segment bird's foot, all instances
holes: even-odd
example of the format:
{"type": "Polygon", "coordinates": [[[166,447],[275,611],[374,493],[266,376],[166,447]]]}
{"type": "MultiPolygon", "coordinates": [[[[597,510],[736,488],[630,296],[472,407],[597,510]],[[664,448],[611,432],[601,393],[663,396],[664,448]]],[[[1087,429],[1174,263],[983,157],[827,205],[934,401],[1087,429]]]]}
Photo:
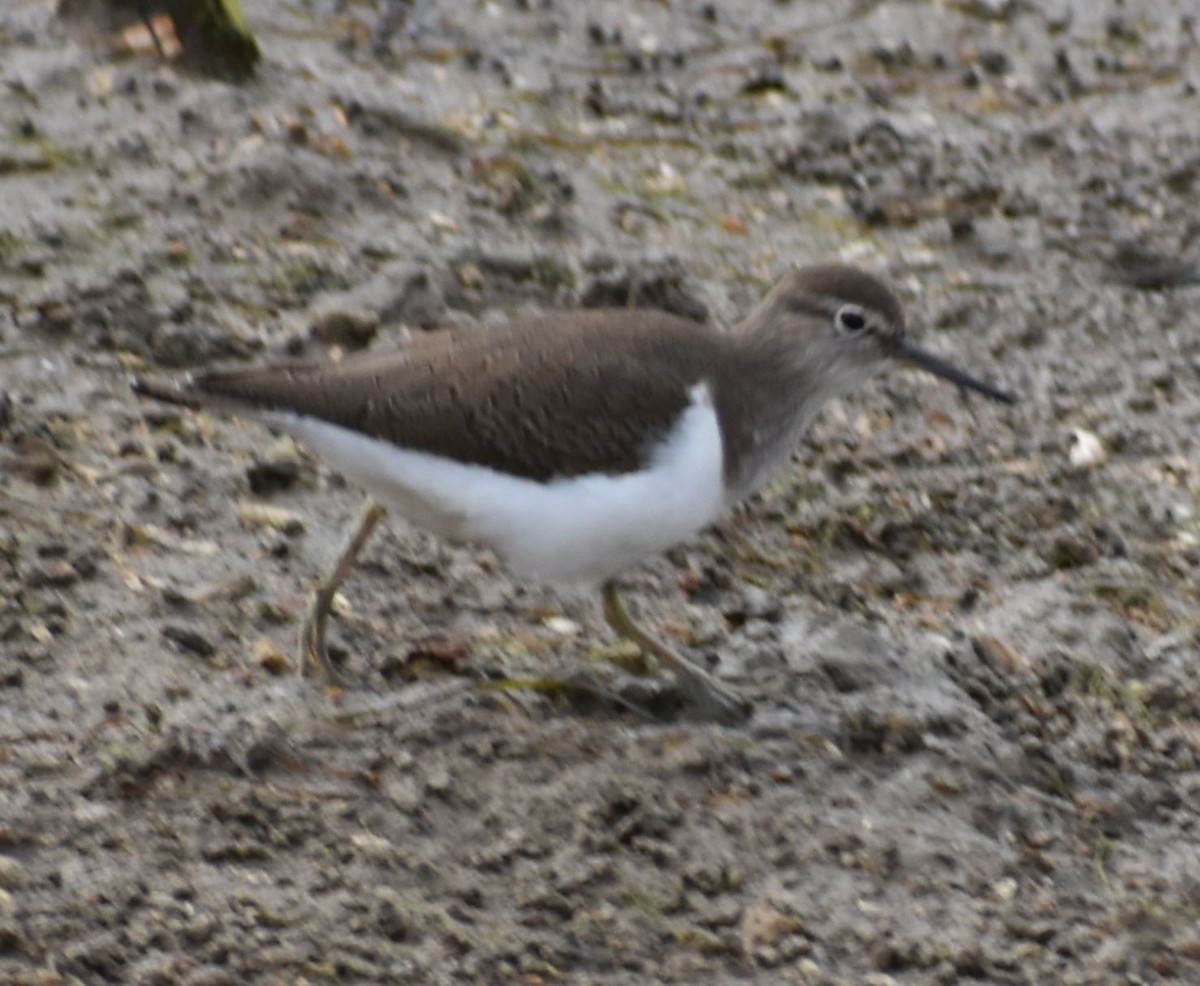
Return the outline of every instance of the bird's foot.
{"type": "Polygon", "coordinates": [[[386,511],[369,496],[365,501],[345,546],[332,571],[314,592],[301,631],[298,648],[298,669],[302,678],[312,669],[329,683],[344,687],[351,684],[335,666],[329,656],[325,639],[328,620],[338,589],[348,576],[357,558],[386,511]]]}
{"type": "Polygon", "coordinates": [[[328,684],[342,688],[351,687],[354,683],[334,663],[329,654],[326,642],[326,629],[334,595],[318,589],[314,592],[303,623],[298,642],[297,665],[299,676],[304,677],[312,675],[323,680],[328,684]]]}
{"type": "Polygon", "coordinates": [[[683,717],[692,721],[715,722],[724,725],[737,725],[747,721],[753,710],[752,703],[736,690],[720,681],[711,674],[641,628],[625,608],[614,582],[610,581],[603,586],[604,615],[611,627],[621,636],[637,645],[641,650],[669,667],[674,673],[683,717]]]}
{"type": "Polygon", "coordinates": [[[675,665],[675,683],[681,703],[681,717],[691,721],[712,722],[728,726],[740,725],[750,718],[753,712],[753,703],[738,690],[725,684],[706,671],[688,662],[675,665]]]}

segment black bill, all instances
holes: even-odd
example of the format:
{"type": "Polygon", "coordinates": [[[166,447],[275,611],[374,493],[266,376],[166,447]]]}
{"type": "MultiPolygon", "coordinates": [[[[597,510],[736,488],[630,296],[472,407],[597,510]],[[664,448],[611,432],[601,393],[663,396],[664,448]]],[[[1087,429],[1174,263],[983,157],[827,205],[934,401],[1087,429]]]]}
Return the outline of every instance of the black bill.
{"type": "Polygon", "coordinates": [[[1017,401],[1013,395],[978,379],[937,356],[905,340],[900,346],[897,357],[953,383],[961,388],[977,392],[997,401],[1013,404],[1017,401]]]}

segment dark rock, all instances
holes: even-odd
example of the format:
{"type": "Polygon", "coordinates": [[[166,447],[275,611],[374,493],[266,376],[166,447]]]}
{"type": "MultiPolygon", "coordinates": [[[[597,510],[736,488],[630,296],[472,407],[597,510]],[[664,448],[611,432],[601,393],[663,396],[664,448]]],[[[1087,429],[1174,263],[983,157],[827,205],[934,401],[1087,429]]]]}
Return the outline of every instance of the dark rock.
{"type": "Polygon", "coordinates": [[[176,625],[166,625],[162,631],[163,636],[174,643],[183,650],[201,658],[210,658],[217,652],[215,646],[205,637],[197,631],[189,628],[176,625]]]}

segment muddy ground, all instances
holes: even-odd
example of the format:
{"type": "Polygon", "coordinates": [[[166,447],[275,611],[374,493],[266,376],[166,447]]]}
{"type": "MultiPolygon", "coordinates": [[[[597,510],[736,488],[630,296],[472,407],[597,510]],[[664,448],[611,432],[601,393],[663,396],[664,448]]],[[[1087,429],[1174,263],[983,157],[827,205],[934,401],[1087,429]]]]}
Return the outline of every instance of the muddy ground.
{"type": "Polygon", "coordinates": [[[255,2],[245,5],[266,57],[256,80],[240,86],[203,78],[39,0],[6,0],[0,18],[0,980],[7,983],[1195,983],[1200,982],[1200,454],[1200,287],[1200,55],[1195,12],[1187,1],[867,3],[255,2]],[[835,256],[887,273],[901,289],[922,343],[1022,395],[1016,408],[964,402],[953,388],[899,367],[822,415],[788,472],[719,528],[628,575],[629,596],[650,622],[756,700],[755,717],[738,729],[643,718],[572,689],[497,687],[516,680],[567,678],[585,662],[613,692],[657,688],[610,638],[591,595],[509,581],[486,554],[441,545],[396,523],[346,586],[335,653],[364,688],[334,691],[294,677],[293,646],[306,595],[359,507],[355,490],[254,424],[138,403],[128,374],[400,342],[408,332],[581,304],[652,304],[728,325],[791,265],[835,256]]]}

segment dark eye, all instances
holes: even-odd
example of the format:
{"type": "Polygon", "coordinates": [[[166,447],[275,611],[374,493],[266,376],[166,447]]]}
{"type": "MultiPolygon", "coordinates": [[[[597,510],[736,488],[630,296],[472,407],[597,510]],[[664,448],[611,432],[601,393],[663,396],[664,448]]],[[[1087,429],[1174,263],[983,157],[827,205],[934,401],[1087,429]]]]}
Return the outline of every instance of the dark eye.
{"type": "Polygon", "coordinates": [[[852,333],[857,333],[866,327],[867,321],[863,311],[859,306],[847,304],[841,307],[835,315],[835,324],[840,329],[852,333]]]}

